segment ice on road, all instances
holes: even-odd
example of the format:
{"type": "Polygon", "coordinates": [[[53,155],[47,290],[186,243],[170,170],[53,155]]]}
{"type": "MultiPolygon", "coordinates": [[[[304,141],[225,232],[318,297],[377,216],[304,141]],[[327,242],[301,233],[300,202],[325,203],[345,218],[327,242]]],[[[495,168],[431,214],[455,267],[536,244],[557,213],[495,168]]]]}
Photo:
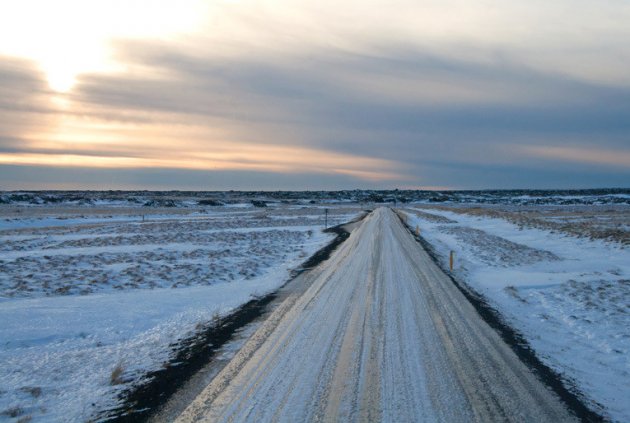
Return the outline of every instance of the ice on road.
{"type": "Polygon", "coordinates": [[[367,217],[330,259],[311,272],[302,276],[305,289],[288,296],[228,365],[179,417],[180,422],[207,421],[293,422],[310,421],[464,422],[475,421],[562,422],[575,420],[556,396],[542,384],[490,327],[480,318],[472,306],[415,241],[391,209],[379,208],[367,217]]]}

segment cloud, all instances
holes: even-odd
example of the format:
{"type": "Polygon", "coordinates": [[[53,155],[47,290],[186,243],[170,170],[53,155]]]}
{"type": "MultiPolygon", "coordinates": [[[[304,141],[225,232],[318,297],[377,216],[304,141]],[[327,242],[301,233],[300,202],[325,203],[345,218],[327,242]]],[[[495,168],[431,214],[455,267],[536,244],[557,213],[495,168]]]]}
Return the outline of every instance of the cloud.
{"type": "Polygon", "coordinates": [[[618,167],[630,171],[630,149],[622,150],[610,150],[599,148],[579,148],[573,147],[543,146],[523,146],[519,148],[526,154],[544,159],[576,163],[594,164],[598,165],[618,167]]]}
{"type": "Polygon", "coordinates": [[[334,190],[341,186],[359,188],[366,186],[355,178],[347,175],[311,173],[306,172],[294,174],[288,177],[268,172],[223,170],[225,171],[150,168],[132,169],[120,169],[81,167],[67,168],[61,167],[0,165],[0,190],[17,189],[77,189],[107,190],[117,188],[121,189],[142,190],[272,190],[280,189],[295,190],[334,190]]]}
{"type": "Polygon", "coordinates": [[[270,174],[272,188],[289,186],[287,175],[316,175],[308,188],[319,188],[318,181],[339,181],[338,188],[404,186],[505,187],[532,184],[539,186],[591,186],[592,181],[616,181],[626,172],[615,157],[617,152],[627,152],[630,129],[630,89],[622,85],[602,84],[562,73],[542,69],[513,55],[495,54],[484,46],[451,48],[443,51],[391,40],[339,47],[306,44],[299,48],[262,47],[227,53],[197,43],[118,40],[113,46],[118,60],[127,66],[127,72],[81,74],[74,90],[66,95],[56,95],[68,103],[64,108],[54,106],[40,74],[26,63],[0,62],[0,90],[7,90],[7,100],[0,105],[12,113],[0,135],[0,164],[26,166],[60,164],[80,168],[87,161],[101,172],[110,167],[137,169],[139,175],[170,168],[184,171],[250,175],[270,174]],[[541,171],[541,160],[569,165],[541,171]],[[600,168],[608,160],[617,160],[616,172],[600,168]],[[535,179],[526,175],[537,172],[535,179]]]}
{"type": "Polygon", "coordinates": [[[462,161],[462,157],[499,164],[519,157],[519,150],[501,147],[515,144],[568,143],[585,147],[617,148],[624,145],[630,126],[630,90],[622,87],[614,88],[532,70],[521,64],[503,60],[483,64],[439,56],[403,46],[389,45],[369,55],[355,52],[321,49],[293,54],[265,54],[228,58],[189,54],[179,46],[133,44],[120,46],[123,56],[155,71],[156,78],[142,79],[107,76],[84,76],[78,86],[77,101],[113,116],[115,110],[121,110],[125,120],[133,110],[140,117],[153,114],[188,125],[221,126],[231,138],[261,145],[278,144],[303,146],[346,154],[358,154],[406,163],[434,163],[438,161],[462,161]]]}
{"type": "Polygon", "coordinates": [[[56,151],[52,153],[14,151],[10,154],[0,154],[0,164],[17,165],[39,165],[71,168],[82,167],[89,163],[92,168],[118,168],[122,169],[161,168],[175,168],[195,170],[215,170],[267,171],[282,174],[309,173],[323,173],[353,176],[360,179],[378,181],[399,179],[401,177],[395,164],[385,160],[363,157],[356,155],[333,154],[315,150],[274,146],[264,146],[251,145],[239,147],[244,151],[235,151],[234,146],[215,148],[211,151],[203,152],[173,152],[169,155],[158,155],[132,156],[114,155],[109,152],[98,155],[88,151],[80,152],[56,151]]]}
{"type": "Polygon", "coordinates": [[[20,149],[26,142],[23,138],[47,128],[50,124],[52,111],[48,96],[49,92],[44,77],[34,64],[29,61],[0,56],[0,150],[5,151],[20,149]]]}

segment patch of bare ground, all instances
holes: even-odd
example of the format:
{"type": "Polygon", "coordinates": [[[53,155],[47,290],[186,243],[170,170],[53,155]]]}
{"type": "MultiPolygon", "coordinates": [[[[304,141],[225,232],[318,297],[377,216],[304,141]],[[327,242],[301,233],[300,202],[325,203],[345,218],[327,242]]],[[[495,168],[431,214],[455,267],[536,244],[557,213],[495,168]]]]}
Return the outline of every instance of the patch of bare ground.
{"type": "Polygon", "coordinates": [[[430,222],[443,224],[447,224],[456,223],[456,222],[443,216],[425,212],[419,210],[413,209],[404,209],[405,212],[413,214],[420,218],[421,218],[430,222]]]}
{"type": "Polygon", "coordinates": [[[561,259],[558,256],[548,251],[537,249],[521,244],[510,241],[504,238],[489,234],[481,230],[467,227],[457,226],[441,226],[440,228],[443,232],[452,234],[475,250],[477,257],[485,263],[501,267],[508,267],[535,263],[541,261],[556,261],[561,259]]]}
{"type": "Polygon", "coordinates": [[[625,247],[630,245],[630,207],[624,206],[526,206],[520,207],[458,206],[454,207],[442,206],[428,206],[427,208],[449,211],[461,214],[505,219],[522,228],[530,227],[562,233],[578,237],[586,237],[594,240],[599,239],[618,243],[625,247]]]}
{"type": "MultiPolygon", "coordinates": [[[[127,215],[131,220],[104,219],[96,223],[63,225],[67,213],[74,213],[78,210],[60,208],[59,214],[44,223],[48,226],[16,228],[0,231],[0,297],[26,297],[76,295],[86,295],[109,290],[173,288],[252,279],[263,273],[273,264],[285,259],[314,235],[313,228],[324,227],[324,212],[314,207],[240,210],[188,218],[175,215],[168,218],[139,220],[138,216],[127,215]]],[[[337,224],[349,214],[356,213],[355,208],[336,208],[329,213],[328,224],[337,224]]],[[[38,209],[24,207],[24,213],[54,213],[54,208],[38,209]]],[[[84,216],[99,217],[102,209],[83,210],[84,216]]],[[[111,213],[118,212],[115,207],[110,207],[111,213]]]]}

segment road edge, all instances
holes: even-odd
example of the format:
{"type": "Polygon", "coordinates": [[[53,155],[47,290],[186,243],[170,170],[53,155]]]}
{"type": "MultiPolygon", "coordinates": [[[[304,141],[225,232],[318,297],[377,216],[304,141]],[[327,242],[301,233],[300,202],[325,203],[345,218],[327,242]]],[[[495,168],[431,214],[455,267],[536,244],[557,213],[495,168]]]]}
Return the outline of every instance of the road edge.
{"type": "Polygon", "coordinates": [[[444,265],[439,259],[435,250],[431,244],[421,236],[416,234],[398,209],[392,209],[408,232],[427,253],[431,259],[453,283],[475,309],[481,318],[494,330],[516,355],[534,374],[543,384],[551,389],[577,418],[586,423],[605,422],[610,422],[611,420],[593,409],[586,404],[592,404],[604,412],[604,406],[586,397],[579,389],[574,381],[563,376],[555,370],[543,363],[524,336],[517,330],[509,325],[498,310],[491,306],[488,300],[481,294],[464,282],[458,280],[444,265]]]}

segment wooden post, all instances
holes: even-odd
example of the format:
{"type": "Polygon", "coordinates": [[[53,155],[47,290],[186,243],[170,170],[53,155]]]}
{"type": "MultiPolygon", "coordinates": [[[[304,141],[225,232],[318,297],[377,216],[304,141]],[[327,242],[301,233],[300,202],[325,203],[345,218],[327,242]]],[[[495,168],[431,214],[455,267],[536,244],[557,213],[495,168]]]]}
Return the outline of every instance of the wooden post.
{"type": "Polygon", "coordinates": [[[416,225],[415,231],[415,235],[418,236],[420,235],[420,230],[419,225],[416,225]]]}
{"type": "Polygon", "coordinates": [[[450,271],[453,271],[454,263],[454,251],[451,250],[450,253],[450,271]]]}
{"type": "Polygon", "coordinates": [[[325,212],[325,226],[326,230],[328,226],[327,222],[328,218],[328,210],[326,207],[325,212]]]}

